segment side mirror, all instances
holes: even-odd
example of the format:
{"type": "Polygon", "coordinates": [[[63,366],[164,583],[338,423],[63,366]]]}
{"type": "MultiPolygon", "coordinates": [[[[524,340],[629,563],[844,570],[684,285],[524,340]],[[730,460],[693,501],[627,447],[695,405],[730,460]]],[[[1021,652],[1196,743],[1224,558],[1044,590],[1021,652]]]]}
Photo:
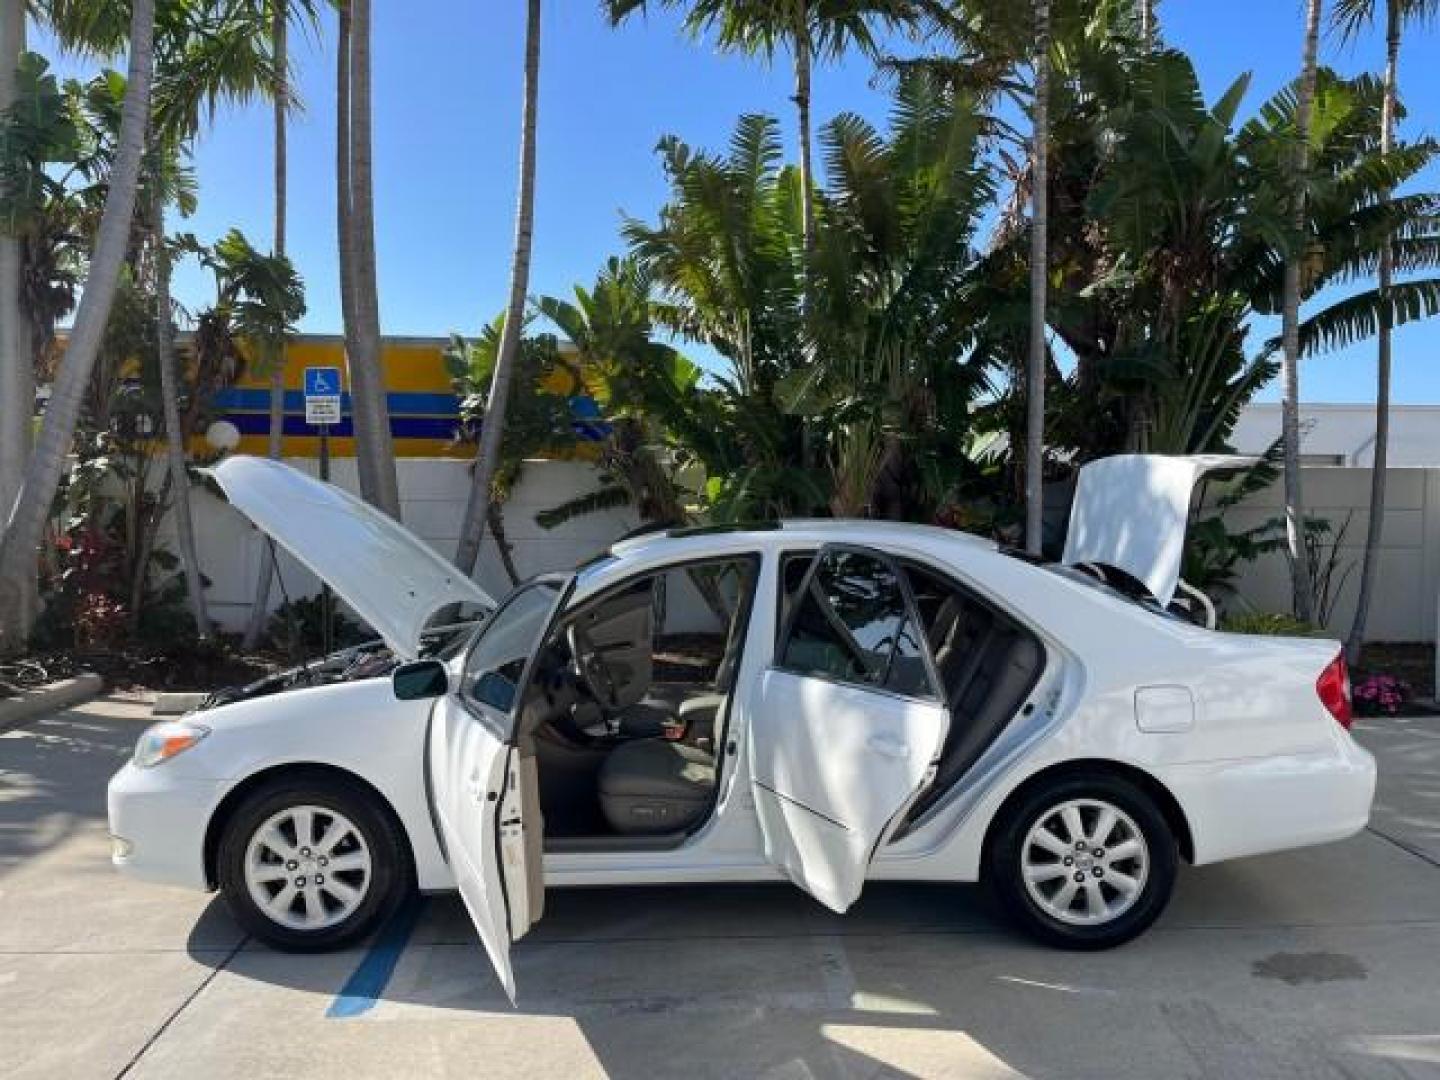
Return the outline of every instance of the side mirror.
{"type": "Polygon", "coordinates": [[[417,700],[443,696],[449,689],[448,673],[444,663],[434,659],[425,659],[405,663],[396,668],[392,674],[392,686],[395,697],[400,700],[417,700]]]}

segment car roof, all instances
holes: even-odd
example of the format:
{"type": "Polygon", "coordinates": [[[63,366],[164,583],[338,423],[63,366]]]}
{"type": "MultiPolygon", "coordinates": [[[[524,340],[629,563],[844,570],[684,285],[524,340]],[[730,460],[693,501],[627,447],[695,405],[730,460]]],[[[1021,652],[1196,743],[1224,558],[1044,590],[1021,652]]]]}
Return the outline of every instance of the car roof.
{"type": "Polygon", "coordinates": [[[858,519],[789,519],[771,523],[664,530],[632,537],[615,543],[607,552],[581,568],[575,589],[579,598],[608,587],[615,579],[652,566],[753,552],[767,554],[777,551],[817,548],[830,543],[847,543],[874,547],[884,552],[901,556],[928,557],[947,564],[964,563],[967,555],[1000,558],[998,546],[991,541],[942,527],[858,519]]]}
{"type": "Polygon", "coordinates": [[[610,555],[623,559],[667,549],[679,550],[676,541],[689,540],[712,541],[718,550],[728,551],[758,544],[768,548],[793,546],[795,542],[829,543],[848,542],[883,546],[887,542],[941,542],[967,544],[979,549],[996,550],[997,544],[971,534],[935,526],[867,519],[817,519],[786,519],[770,522],[671,529],[638,535],[612,544],[610,555]]]}
{"type": "Polygon", "coordinates": [[[578,572],[573,600],[581,603],[637,573],[686,562],[755,553],[768,557],[788,551],[812,550],[829,543],[847,543],[874,547],[885,553],[955,573],[974,591],[1072,651],[1105,656],[1124,627],[1141,636],[1134,639],[1152,643],[1159,637],[1173,638],[1182,647],[1188,647],[1197,628],[1177,620],[1164,619],[1131,601],[1075,581],[1024,558],[1016,558],[992,541],[943,527],[858,519],[795,519],[754,527],[666,530],[622,540],[578,572]],[[1098,625],[1114,625],[1114,634],[1095,634],[1098,625]]]}

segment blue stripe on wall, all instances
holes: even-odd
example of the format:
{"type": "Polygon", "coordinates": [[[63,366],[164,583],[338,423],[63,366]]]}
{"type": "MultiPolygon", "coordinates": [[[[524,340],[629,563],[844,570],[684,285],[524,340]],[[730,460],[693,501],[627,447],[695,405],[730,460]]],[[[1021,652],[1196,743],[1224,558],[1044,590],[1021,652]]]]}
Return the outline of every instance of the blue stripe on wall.
{"type": "MultiPolygon", "coordinates": [[[[396,415],[457,417],[459,412],[459,400],[455,395],[444,393],[392,392],[386,395],[390,411],[396,415]]],[[[235,411],[268,413],[270,396],[268,390],[262,389],[233,387],[219,391],[213,399],[216,406],[227,411],[235,411]]],[[[284,408],[287,413],[304,414],[304,394],[297,390],[287,390],[284,395],[284,408]]],[[[346,393],[342,395],[342,410],[349,414],[351,407],[350,395],[346,393]]]]}
{"type": "MultiPolygon", "coordinates": [[[[408,417],[393,415],[389,418],[393,437],[452,441],[458,425],[456,418],[408,417]]],[[[243,435],[265,435],[269,432],[268,416],[261,414],[236,412],[225,414],[225,418],[234,423],[243,435]]],[[[609,435],[609,424],[582,423],[578,422],[572,425],[577,438],[586,441],[601,441],[609,435]]],[[[287,436],[317,436],[319,432],[317,427],[305,423],[303,416],[288,415],[284,418],[283,433],[287,436]]],[[[340,423],[330,426],[330,435],[337,437],[353,437],[353,421],[347,414],[340,423]]]]}

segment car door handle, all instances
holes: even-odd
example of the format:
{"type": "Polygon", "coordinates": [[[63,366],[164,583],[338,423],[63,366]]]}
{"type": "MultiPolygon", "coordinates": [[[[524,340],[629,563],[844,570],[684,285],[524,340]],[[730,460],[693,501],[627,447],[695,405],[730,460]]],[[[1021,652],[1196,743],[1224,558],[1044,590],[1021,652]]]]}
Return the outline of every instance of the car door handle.
{"type": "Polygon", "coordinates": [[[887,736],[871,736],[867,742],[869,749],[883,756],[899,760],[907,759],[910,754],[909,746],[895,738],[887,736]]]}

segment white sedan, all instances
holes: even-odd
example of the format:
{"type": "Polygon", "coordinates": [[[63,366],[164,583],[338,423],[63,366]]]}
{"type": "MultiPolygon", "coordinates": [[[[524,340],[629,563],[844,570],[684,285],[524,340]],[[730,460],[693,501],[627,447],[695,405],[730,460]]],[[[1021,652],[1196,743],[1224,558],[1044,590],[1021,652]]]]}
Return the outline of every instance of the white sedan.
{"type": "Polygon", "coordinates": [[[233,702],[151,727],[108,788],[115,865],[143,879],[221,891],[240,923],[259,938],[284,949],[336,948],[374,929],[412,892],[458,888],[502,983],[514,995],[510,948],[540,917],[546,887],[787,879],[838,913],[850,908],[868,880],[986,881],[1021,927],[1051,944],[1089,949],[1113,946],[1141,933],[1167,904],[1180,860],[1200,864],[1341,839],[1366,825],[1375,784],[1374,760],[1351,739],[1348,677],[1335,642],[1221,634],[1170,614],[1191,487],[1214,459],[1135,457],[1109,458],[1082,471],[1064,565],[1042,565],[953,530],[866,521],[786,522],[764,527],[683,529],[626,540],[573,573],[531,580],[498,605],[407,530],[340,490],[272,461],[232,456],[213,472],[233,505],[336,590],[403,661],[391,674],[233,702]],[[476,629],[427,657],[422,632],[437,612],[466,602],[488,611],[476,629]]]}

